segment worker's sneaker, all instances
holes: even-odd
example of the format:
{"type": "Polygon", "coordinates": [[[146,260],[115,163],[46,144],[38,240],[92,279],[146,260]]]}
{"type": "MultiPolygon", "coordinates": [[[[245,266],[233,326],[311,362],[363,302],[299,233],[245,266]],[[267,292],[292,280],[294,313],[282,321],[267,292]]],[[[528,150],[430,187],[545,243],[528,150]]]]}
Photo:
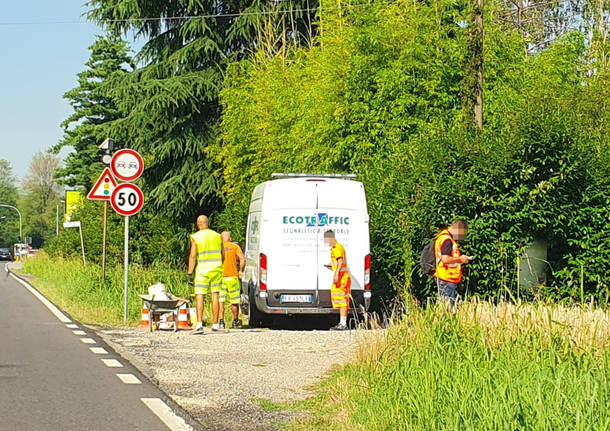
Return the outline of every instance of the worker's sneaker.
{"type": "Polygon", "coordinates": [[[191,335],[202,335],[204,334],[204,330],[203,326],[197,326],[191,331],[191,335]]]}
{"type": "Polygon", "coordinates": [[[219,328],[224,330],[226,328],[224,319],[220,319],[219,324],[219,328]]]}
{"type": "Polygon", "coordinates": [[[343,324],[340,323],[335,326],[330,328],[331,331],[343,331],[348,329],[348,327],[344,324],[343,324]]]}
{"type": "Polygon", "coordinates": [[[238,329],[242,328],[242,321],[239,319],[235,319],[232,324],[232,328],[234,329],[238,329]]]}
{"type": "Polygon", "coordinates": [[[218,323],[212,325],[212,331],[216,332],[220,330],[220,327],[218,323]]]}

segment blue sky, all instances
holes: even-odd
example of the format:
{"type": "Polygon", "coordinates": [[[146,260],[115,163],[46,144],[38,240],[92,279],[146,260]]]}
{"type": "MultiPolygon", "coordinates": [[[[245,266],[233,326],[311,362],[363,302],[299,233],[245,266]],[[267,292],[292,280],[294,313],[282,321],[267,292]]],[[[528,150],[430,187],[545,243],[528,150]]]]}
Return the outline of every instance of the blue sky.
{"type": "Polygon", "coordinates": [[[15,174],[21,178],[26,171],[33,154],[38,151],[44,151],[56,144],[62,135],[60,124],[73,110],[61,96],[67,91],[77,85],[76,74],[83,70],[89,55],[88,47],[93,43],[96,34],[102,34],[102,30],[91,23],[76,23],[50,24],[57,21],[86,22],[82,15],[86,10],[83,0],[22,0],[4,3],[0,22],[0,157],[10,161],[15,174]]]}

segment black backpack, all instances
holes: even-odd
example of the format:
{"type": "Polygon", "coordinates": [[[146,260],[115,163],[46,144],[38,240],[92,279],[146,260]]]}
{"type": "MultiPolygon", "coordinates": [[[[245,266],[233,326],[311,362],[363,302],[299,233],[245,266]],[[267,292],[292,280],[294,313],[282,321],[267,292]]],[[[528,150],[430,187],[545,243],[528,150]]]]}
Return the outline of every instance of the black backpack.
{"type": "Polygon", "coordinates": [[[422,251],[420,257],[420,266],[423,272],[429,276],[433,276],[435,272],[437,263],[436,262],[436,258],[434,250],[435,238],[425,246],[422,251]]]}

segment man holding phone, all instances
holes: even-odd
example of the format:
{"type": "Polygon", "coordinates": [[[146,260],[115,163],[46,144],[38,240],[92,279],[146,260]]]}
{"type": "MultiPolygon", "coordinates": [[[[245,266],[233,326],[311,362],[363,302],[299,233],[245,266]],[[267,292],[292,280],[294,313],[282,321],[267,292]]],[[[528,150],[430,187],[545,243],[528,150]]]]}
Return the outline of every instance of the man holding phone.
{"type": "Polygon", "coordinates": [[[440,300],[448,301],[451,307],[454,307],[457,295],[457,287],[462,279],[462,264],[468,263],[473,258],[470,256],[462,255],[456,242],[464,239],[468,231],[468,225],[466,221],[462,219],[457,219],[447,228],[440,231],[435,240],[434,250],[436,261],[436,269],[434,275],[438,289],[438,295],[440,300]]]}

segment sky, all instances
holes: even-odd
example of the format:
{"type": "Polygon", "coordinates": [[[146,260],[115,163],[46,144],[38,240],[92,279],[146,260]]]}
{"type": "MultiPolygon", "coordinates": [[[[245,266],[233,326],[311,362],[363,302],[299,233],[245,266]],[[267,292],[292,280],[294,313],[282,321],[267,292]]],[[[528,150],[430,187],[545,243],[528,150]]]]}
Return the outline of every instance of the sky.
{"type": "Polygon", "coordinates": [[[10,161],[15,175],[19,178],[23,178],[33,154],[39,151],[45,151],[57,143],[63,133],[59,124],[73,112],[68,102],[61,97],[65,92],[77,86],[76,74],[84,70],[84,64],[89,58],[88,48],[94,41],[96,35],[104,33],[99,27],[87,22],[82,15],[88,10],[83,5],[86,0],[21,0],[4,3],[0,24],[0,157],[10,161]],[[69,23],[57,24],[58,20],[69,23]]]}

